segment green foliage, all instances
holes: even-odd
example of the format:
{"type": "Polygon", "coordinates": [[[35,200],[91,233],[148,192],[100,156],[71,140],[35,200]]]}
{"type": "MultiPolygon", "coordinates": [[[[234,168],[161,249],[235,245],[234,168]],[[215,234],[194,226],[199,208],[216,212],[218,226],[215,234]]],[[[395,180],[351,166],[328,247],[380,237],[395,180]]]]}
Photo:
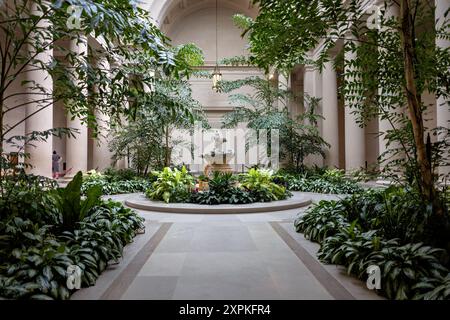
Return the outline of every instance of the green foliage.
{"type": "Polygon", "coordinates": [[[224,172],[214,171],[213,174],[212,178],[208,179],[208,182],[209,190],[219,194],[226,194],[227,191],[236,185],[236,176],[233,176],[233,174],[224,172]]]}
{"type": "Polygon", "coordinates": [[[12,248],[7,259],[2,261],[1,266],[6,269],[0,270],[0,296],[7,297],[16,299],[20,298],[43,299],[68,299],[70,295],[66,285],[67,276],[66,271],[69,266],[75,264],[65,244],[53,239],[46,237],[32,246],[12,248]]]}
{"type": "Polygon", "coordinates": [[[128,180],[108,182],[102,179],[94,181],[88,181],[83,183],[82,190],[83,194],[93,186],[100,186],[103,195],[113,195],[118,194],[133,193],[142,192],[148,189],[152,182],[145,179],[128,180]]]}
{"type": "Polygon", "coordinates": [[[116,260],[120,258],[124,246],[132,240],[137,230],[143,228],[143,219],[137,216],[134,211],[124,208],[120,203],[98,200],[97,193],[89,194],[84,199],[80,198],[81,175],[79,173],[66,189],[54,190],[55,185],[42,177],[24,176],[4,180],[2,187],[9,198],[1,198],[0,207],[0,296],[12,299],[68,299],[71,293],[67,287],[67,268],[74,264],[82,269],[82,286],[91,286],[111,260],[116,260]],[[69,230],[66,225],[73,222],[73,229],[69,230]],[[70,203],[74,208],[64,213],[70,203]],[[75,199],[79,200],[78,206],[75,199]]]}
{"type": "Polygon", "coordinates": [[[190,202],[201,204],[213,205],[220,204],[243,204],[255,202],[250,193],[237,185],[237,178],[230,173],[224,173],[215,171],[212,178],[208,179],[209,190],[203,191],[193,192],[190,198],[190,202]]]}
{"type": "Polygon", "coordinates": [[[170,165],[172,160],[177,161],[172,156],[175,148],[187,148],[191,152],[190,147],[185,140],[174,135],[175,130],[192,130],[195,121],[201,121],[204,128],[208,128],[206,117],[199,102],[192,97],[192,90],[188,80],[177,80],[160,74],[154,84],[154,92],[136,96],[136,103],[139,108],[135,115],[133,121],[124,126],[116,128],[113,138],[109,145],[114,154],[114,159],[118,160],[126,156],[130,158],[132,167],[141,175],[145,175],[151,170],[157,170],[170,165]]]}
{"type": "MultiPolygon", "coordinates": [[[[144,76],[151,68],[159,68],[168,74],[178,75],[188,73],[190,69],[185,61],[186,55],[174,55],[168,43],[168,39],[155,27],[147,10],[141,8],[133,1],[76,0],[51,2],[42,0],[33,0],[32,3],[15,1],[8,9],[0,11],[3,41],[0,45],[0,69],[4,71],[0,85],[0,92],[5,93],[30,69],[46,74],[54,79],[54,86],[50,90],[34,80],[20,82],[14,99],[5,94],[0,95],[1,114],[6,114],[18,107],[27,108],[32,103],[38,111],[45,110],[51,104],[58,101],[63,102],[67,111],[93,128],[97,134],[97,120],[90,105],[96,105],[95,111],[107,114],[113,119],[118,119],[120,115],[130,115],[135,111],[122,103],[129,95],[134,82],[127,77],[129,73],[142,76],[144,82],[149,83],[149,78],[144,76]],[[124,61],[111,68],[112,76],[109,69],[102,65],[97,65],[93,59],[85,59],[84,55],[77,53],[54,40],[63,39],[79,43],[86,41],[86,36],[91,34],[102,39],[103,53],[108,60],[124,61]],[[72,12],[67,8],[72,5],[82,8],[79,27],[71,27],[69,22],[73,22],[72,12]],[[47,55],[33,55],[48,50],[57,50],[60,58],[47,61],[47,55]],[[86,99],[85,90],[94,86],[98,89],[86,99]],[[33,96],[28,95],[30,90],[36,92],[33,96]],[[66,62],[70,62],[72,68],[67,68],[66,62]],[[130,42],[135,49],[130,51],[130,42]],[[19,35],[16,30],[21,30],[19,35]]],[[[6,135],[24,122],[26,118],[22,117],[16,122],[5,124],[2,115],[0,138],[3,143],[6,135]]],[[[98,52],[89,45],[89,55],[97,56],[98,52]]]]}
{"type": "Polygon", "coordinates": [[[386,246],[378,252],[373,252],[366,260],[366,265],[381,265],[381,275],[383,292],[388,298],[400,300],[410,299],[414,297],[415,293],[413,288],[422,278],[439,277],[443,274],[446,274],[450,271],[442,265],[439,258],[442,254],[442,249],[433,248],[428,246],[425,246],[421,243],[411,243],[401,246],[386,246]]]}
{"type": "Polygon", "coordinates": [[[111,201],[104,202],[92,215],[82,221],[77,229],[72,232],[64,232],[61,237],[70,246],[74,261],[82,270],[82,284],[89,286],[94,285],[99,275],[106,267],[110,261],[117,261],[122,255],[123,247],[133,239],[137,230],[143,227],[142,223],[143,219],[139,217],[130,209],[125,208],[119,203],[111,201]]]}
{"type": "Polygon", "coordinates": [[[445,276],[440,276],[428,278],[424,278],[412,288],[417,291],[419,292],[414,296],[414,299],[433,300],[450,300],[450,273],[445,276]]]}
{"type": "MultiPolygon", "coordinates": [[[[74,128],[51,128],[51,129],[40,131],[34,131],[28,132],[22,135],[13,135],[4,139],[4,144],[14,151],[9,153],[1,152],[0,163],[0,168],[5,171],[6,174],[10,173],[10,174],[19,172],[23,176],[26,169],[32,168],[32,165],[28,163],[29,161],[24,162],[19,160],[28,160],[30,157],[29,152],[26,152],[26,148],[36,148],[37,144],[46,141],[50,137],[61,138],[75,138],[75,134],[79,132],[79,130],[74,128]]],[[[5,132],[9,132],[9,124],[3,131],[5,132]]],[[[0,179],[3,179],[3,170],[0,174],[0,179]]]]}
{"type": "Polygon", "coordinates": [[[146,192],[147,197],[153,200],[165,201],[166,203],[173,202],[183,202],[188,200],[190,193],[194,186],[194,179],[183,165],[181,171],[174,167],[173,171],[170,167],[165,167],[161,172],[155,173],[158,176],[156,181],[152,185],[146,192]]]}
{"type": "Polygon", "coordinates": [[[333,60],[337,72],[342,75],[341,95],[345,98],[346,106],[355,115],[360,126],[364,126],[374,119],[380,119],[389,124],[388,129],[378,133],[388,147],[379,160],[383,163],[384,175],[407,186],[415,188],[424,202],[431,203],[435,214],[440,217],[445,211],[440,192],[436,186],[439,178],[446,178],[436,169],[449,165],[450,128],[446,127],[430,127],[426,120],[431,106],[424,98],[431,93],[445,102],[436,107],[448,109],[450,48],[436,45],[436,40],[447,40],[450,35],[448,16],[445,12],[435,13],[435,6],[425,1],[381,1],[378,5],[381,9],[381,14],[377,14],[376,21],[367,21],[375,16],[367,13],[367,8],[360,0],[338,1],[255,0],[259,7],[259,16],[254,20],[237,16],[238,25],[245,29],[249,39],[250,60],[256,65],[266,69],[272,67],[288,73],[297,65],[309,65],[322,69],[325,62],[333,60]],[[344,40],[345,46],[336,45],[337,39],[344,40]],[[378,26],[370,28],[367,22],[374,22],[378,26]],[[392,10],[398,10],[399,14],[387,14],[392,10]],[[310,53],[320,47],[313,58],[310,53]],[[431,135],[439,138],[432,142],[431,135]],[[334,50],[339,50],[334,57],[334,50]],[[428,131],[430,136],[426,139],[428,131]]]}
{"type": "Polygon", "coordinates": [[[344,213],[346,208],[343,204],[337,201],[326,201],[322,200],[316,205],[309,209],[307,214],[302,217],[295,220],[295,225],[296,231],[304,234],[306,238],[319,243],[326,239],[327,237],[332,236],[337,233],[339,229],[349,225],[345,218],[344,213]]]}
{"type": "MultiPolygon", "coordinates": [[[[202,64],[203,56],[200,49],[193,44],[181,45],[174,48],[169,45],[169,40],[155,25],[148,10],[142,8],[134,1],[110,0],[85,0],[55,1],[34,0],[30,1],[12,1],[7,10],[0,10],[0,20],[3,40],[0,44],[0,69],[2,73],[0,83],[0,141],[1,169],[16,169],[17,165],[11,161],[11,155],[4,152],[3,146],[7,145],[14,151],[13,155],[19,158],[20,168],[27,166],[29,155],[25,148],[47,140],[51,136],[72,138],[78,130],[71,128],[51,128],[47,130],[27,132],[23,135],[10,135],[30,117],[35,117],[56,103],[64,105],[65,112],[91,128],[93,137],[99,137],[99,128],[106,125],[100,121],[99,114],[107,115],[112,127],[119,126],[124,119],[133,120],[143,101],[152,99],[145,89],[153,86],[155,79],[151,72],[173,79],[188,77],[192,72],[192,66],[202,64]],[[90,36],[101,40],[101,47],[87,45],[88,52],[85,54],[72,49],[71,42],[82,46],[90,36]],[[42,75],[53,80],[53,86],[47,87],[33,77],[26,77],[31,72],[42,75]],[[10,112],[19,109],[28,110],[27,117],[7,117],[10,112]],[[80,19],[76,19],[70,7],[80,8],[80,19]],[[45,52],[58,52],[58,58],[45,52]],[[13,86],[14,94],[8,94],[13,86]]],[[[185,111],[186,118],[193,118],[188,109],[183,108],[183,101],[176,101],[173,97],[169,103],[146,104],[157,113],[164,108],[166,113],[177,112],[181,109],[185,111]]],[[[0,180],[4,172],[0,170],[0,180]]]]}
{"type": "MultiPolygon", "coordinates": [[[[185,64],[184,69],[189,71],[193,67],[198,67],[204,65],[204,56],[202,51],[199,47],[192,43],[188,43],[175,47],[175,57],[180,65],[181,62],[185,64]]],[[[190,73],[185,73],[186,77],[190,73]]]]}
{"type": "Polygon", "coordinates": [[[135,179],[138,175],[138,174],[135,170],[131,168],[121,169],[116,169],[112,167],[106,169],[103,173],[106,177],[106,178],[109,182],[118,181],[130,181],[135,179]]]}
{"type": "Polygon", "coordinates": [[[56,182],[51,179],[39,176],[31,175],[21,174],[17,176],[9,176],[1,181],[2,196],[0,198],[0,219],[5,223],[4,227],[15,221],[8,221],[5,217],[16,217],[21,220],[23,219],[40,220],[50,225],[57,224],[60,220],[58,213],[54,207],[54,200],[47,191],[56,187],[56,182]]]}
{"type": "Polygon", "coordinates": [[[232,66],[251,66],[252,64],[248,56],[244,55],[240,56],[235,56],[228,58],[224,58],[219,61],[219,64],[222,64],[232,66]]]}
{"type": "Polygon", "coordinates": [[[318,256],[322,262],[345,265],[349,274],[353,274],[363,280],[367,278],[366,271],[370,265],[380,266],[382,284],[380,293],[391,299],[424,299],[432,296],[441,298],[446,296],[444,276],[448,274],[449,225],[450,218],[448,214],[437,223],[431,214],[431,205],[424,205],[419,195],[410,190],[397,187],[391,187],[386,189],[370,190],[336,201],[322,201],[307,210],[305,214],[297,218],[295,222],[296,231],[304,233],[306,237],[321,244],[318,256]]]}
{"type": "Polygon", "coordinates": [[[289,195],[289,193],[284,187],[277,184],[273,182],[273,173],[271,170],[257,169],[252,168],[245,174],[241,175],[241,182],[243,187],[249,190],[250,194],[256,201],[261,202],[267,202],[286,199],[289,195]]]}
{"type": "Polygon", "coordinates": [[[233,17],[233,21],[236,26],[244,30],[244,34],[242,35],[244,35],[246,31],[245,30],[247,30],[252,26],[253,22],[254,21],[250,18],[244,15],[240,14],[235,14],[233,17]]]}
{"type": "MultiPolygon", "coordinates": [[[[296,117],[293,118],[286,104],[289,99],[296,99],[300,98],[289,91],[275,86],[268,80],[257,77],[250,77],[231,81],[220,81],[220,90],[226,93],[230,93],[229,98],[230,102],[234,107],[232,111],[225,114],[223,121],[223,126],[229,128],[234,127],[243,122],[247,122],[247,127],[255,130],[270,129],[279,130],[280,138],[280,147],[281,155],[289,160],[291,164],[295,165],[297,168],[304,167],[304,159],[309,155],[317,154],[318,155],[325,156],[324,149],[330,146],[321,136],[318,127],[318,120],[322,117],[316,113],[319,100],[306,95],[303,97],[305,101],[305,107],[308,111],[296,117]],[[245,86],[253,88],[252,94],[232,93],[232,92],[245,86]]],[[[256,144],[258,137],[248,136],[248,144],[256,144]]],[[[270,132],[267,141],[271,141],[270,132]]],[[[268,153],[270,156],[270,149],[268,153]]]]}
{"type": "Polygon", "coordinates": [[[362,192],[363,189],[360,187],[351,179],[346,178],[341,170],[335,169],[326,169],[319,171],[312,171],[300,173],[295,172],[291,173],[279,170],[274,177],[274,181],[279,184],[284,185],[288,190],[293,191],[324,193],[337,194],[352,194],[362,192]]]}
{"type": "Polygon", "coordinates": [[[123,169],[117,170],[113,169],[109,169],[103,174],[91,170],[83,179],[83,183],[81,189],[82,194],[86,194],[88,190],[95,186],[100,187],[103,195],[107,195],[142,192],[148,189],[153,181],[149,179],[137,176],[133,170],[127,169],[123,169]]]}
{"type": "Polygon", "coordinates": [[[81,198],[81,189],[83,178],[82,173],[80,170],[65,188],[59,188],[53,191],[53,195],[55,199],[55,204],[60,211],[62,216],[62,226],[63,230],[73,230],[78,222],[82,221],[99,202],[102,194],[101,186],[95,185],[86,191],[86,195],[84,199],[81,198]]]}

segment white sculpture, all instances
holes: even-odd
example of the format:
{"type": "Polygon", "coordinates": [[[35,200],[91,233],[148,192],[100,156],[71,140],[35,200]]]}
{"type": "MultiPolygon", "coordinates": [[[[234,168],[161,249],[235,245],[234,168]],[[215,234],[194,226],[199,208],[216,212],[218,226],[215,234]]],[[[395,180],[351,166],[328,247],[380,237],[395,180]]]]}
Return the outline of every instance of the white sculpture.
{"type": "Polygon", "coordinates": [[[212,165],[212,170],[225,171],[230,171],[231,167],[228,164],[234,155],[234,151],[231,149],[226,150],[224,143],[228,141],[222,137],[217,129],[212,139],[214,143],[214,149],[210,152],[203,155],[204,158],[209,165],[212,165]]]}

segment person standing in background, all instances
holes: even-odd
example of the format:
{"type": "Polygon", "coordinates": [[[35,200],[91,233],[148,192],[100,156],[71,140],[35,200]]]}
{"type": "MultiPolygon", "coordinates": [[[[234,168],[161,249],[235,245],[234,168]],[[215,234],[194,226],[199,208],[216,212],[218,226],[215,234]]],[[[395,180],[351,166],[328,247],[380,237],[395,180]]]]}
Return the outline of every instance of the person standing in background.
{"type": "Polygon", "coordinates": [[[61,158],[57,153],[56,151],[53,151],[52,158],[52,174],[53,178],[58,178],[59,172],[59,162],[61,158]]]}

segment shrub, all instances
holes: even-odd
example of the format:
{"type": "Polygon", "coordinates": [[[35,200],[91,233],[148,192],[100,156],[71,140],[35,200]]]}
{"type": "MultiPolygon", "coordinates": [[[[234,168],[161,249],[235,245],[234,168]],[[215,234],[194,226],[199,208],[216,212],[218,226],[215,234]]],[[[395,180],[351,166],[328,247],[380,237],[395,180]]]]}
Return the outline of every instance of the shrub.
{"type": "Polygon", "coordinates": [[[341,228],[348,226],[348,223],[343,214],[345,211],[345,207],[341,202],[335,201],[326,201],[322,200],[318,204],[313,206],[305,215],[298,218],[294,221],[296,231],[304,233],[305,237],[315,242],[321,242],[326,238],[333,235],[341,228]]]}
{"type": "Polygon", "coordinates": [[[252,168],[245,174],[241,175],[241,180],[242,186],[249,190],[250,194],[255,201],[262,202],[266,202],[285,199],[289,196],[289,194],[284,187],[277,184],[272,181],[273,177],[273,174],[271,170],[257,169],[252,168]]]}
{"type": "Polygon", "coordinates": [[[438,278],[449,272],[440,262],[439,259],[444,250],[426,246],[421,243],[410,243],[402,246],[394,245],[384,247],[380,251],[372,253],[366,260],[365,265],[376,265],[380,266],[381,272],[381,281],[383,293],[390,299],[395,299],[399,300],[412,299],[416,294],[415,288],[422,278],[438,278]]]}
{"type": "Polygon", "coordinates": [[[212,205],[223,204],[244,204],[251,203],[255,202],[248,191],[242,189],[237,187],[232,187],[224,194],[220,194],[215,191],[211,190],[200,192],[193,192],[191,195],[190,202],[200,204],[212,205]]]}
{"type": "Polygon", "coordinates": [[[188,172],[184,165],[181,170],[174,168],[173,170],[167,167],[157,174],[158,178],[146,192],[147,197],[153,200],[165,201],[166,203],[173,202],[184,202],[189,200],[190,193],[194,186],[194,179],[188,172]]]}
{"type": "Polygon", "coordinates": [[[127,193],[131,193],[142,192],[146,190],[150,187],[152,182],[147,180],[141,179],[134,180],[120,181],[108,182],[105,180],[90,181],[84,182],[82,186],[82,191],[84,195],[87,190],[96,185],[100,186],[102,191],[102,195],[110,195],[127,193]]]}
{"type": "Polygon", "coordinates": [[[446,274],[448,275],[443,276],[439,275],[434,277],[428,277],[422,278],[420,282],[416,284],[413,288],[416,292],[416,295],[412,298],[416,299],[431,300],[450,300],[450,273],[446,274]]]}
{"type": "Polygon", "coordinates": [[[209,190],[201,192],[195,192],[191,194],[190,202],[201,204],[215,205],[218,204],[239,204],[252,203],[254,201],[249,192],[236,185],[236,176],[234,176],[230,173],[214,172],[212,178],[208,180],[209,190]]]}
{"type": "Polygon", "coordinates": [[[361,278],[365,278],[366,269],[370,264],[366,266],[366,258],[374,252],[381,249],[384,245],[398,245],[397,241],[393,239],[386,241],[378,236],[376,230],[361,232],[355,222],[345,228],[341,228],[336,234],[323,240],[321,247],[318,253],[318,258],[325,263],[337,264],[346,266],[348,274],[353,274],[361,278]]]}
{"type": "Polygon", "coordinates": [[[103,195],[108,195],[128,193],[143,192],[149,188],[152,182],[156,180],[150,178],[146,179],[141,177],[136,176],[133,170],[129,169],[122,169],[118,170],[112,169],[106,169],[104,175],[94,170],[89,171],[83,178],[83,183],[81,189],[83,194],[86,194],[87,190],[95,186],[100,186],[103,195]]]}
{"type": "Polygon", "coordinates": [[[322,201],[307,210],[304,215],[296,219],[295,225],[298,232],[304,232],[306,237],[321,244],[318,256],[321,261],[346,266],[348,272],[364,280],[367,276],[366,271],[370,265],[380,266],[382,283],[381,293],[391,299],[402,299],[439,297],[443,298],[448,296],[448,282],[445,278],[449,271],[444,264],[448,259],[448,254],[442,249],[433,246],[434,243],[446,243],[439,233],[432,233],[434,226],[428,218],[430,214],[425,204],[410,190],[397,187],[392,187],[382,190],[371,190],[336,201],[322,201]]]}
{"type": "Polygon", "coordinates": [[[284,186],[290,191],[313,192],[319,193],[342,194],[355,194],[363,191],[363,189],[357,185],[358,184],[350,179],[345,178],[343,170],[333,169],[325,169],[323,170],[316,170],[299,174],[297,173],[287,172],[282,170],[278,171],[274,178],[274,182],[275,182],[284,186]]]}
{"type": "Polygon", "coordinates": [[[91,215],[82,221],[77,229],[72,232],[64,232],[62,237],[67,244],[71,246],[71,251],[75,263],[81,267],[82,271],[82,284],[89,286],[94,285],[99,275],[106,267],[111,260],[115,261],[122,256],[123,247],[133,239],[137,230],[143,227],[142,223],[143,219],[139,217],[130,209],[125,208],[119,203],[112,201],[108,201],[102,203],[91,215]]]}
{"type": "Polygon", "coordinates": [[[7,224],[13,222],[7,218],[14,219],[14,217],[26,220],[29,219],[32,221],[41,221],[46,224],[54,225],[60,222],[60,214],[55,207],[54,198],[50,195],[48,191],[56,187],[56,183],[52,180],[44,177],[23,175],[13,177],[9,177],[2,180],[2,194],[0,198],[0,221],[7,224]]]}
{"type": "Polygon", "coordinates": [[[88,215],[92,208],[99,204],[102,193],[101,187],[99,185],[95,185],[86,191],[86,197],[81,198],[82,173],[81,171],[76,174],[71,182],[64,188],[59,188],[53,191],[52,194],[55,200],[55,203],[61,214],[61,227],[65,230],[73,230],[76,224],[82,220],[88,215]]]}
{"type": "Polygon", "coordinates": [[[82,270],[82,286],[93,285],[98,276],[106,267],[110,260],[116,260],[121,256],[124,245],[132,241],[137,229],[141,229],[143,219],[137,216],[133,210],[124,208],[120,203],[100,200],[98,191],[94,194],[89,193],[83,200],[80,195],[81,174],[77,174],[73,181],[64,189],[54,190],[48,185],[42,190],[42,183],[45,179],[29,179],[3,184],[3,190],[10,198],[0,198],[0,296],[8,298],[59,299],[67,299],[71,293],[67,287],[67,268],[72,265],[78,265],[82,270]]]}
{"type": "Polygon", "coordinates": [[[136,179],[139,176],[136,171],[130,168],[120,169],[111,168],[107,168],[104,172],[104,174],[107,178],[108,182],[123,181],[128,181],[136,179]]]}

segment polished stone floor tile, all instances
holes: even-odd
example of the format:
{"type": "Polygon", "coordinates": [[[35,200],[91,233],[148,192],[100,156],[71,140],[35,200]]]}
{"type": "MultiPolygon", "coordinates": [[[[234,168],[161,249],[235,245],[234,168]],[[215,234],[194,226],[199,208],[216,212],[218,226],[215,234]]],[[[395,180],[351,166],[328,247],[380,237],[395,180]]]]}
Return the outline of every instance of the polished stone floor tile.
{"type": "Polygon", "coordinates": [[[279,295],[274,282],[269,275],[262,276],[258,273],[242,276],[238,274],[234,275],[210,275],[206,276],[202,275],[180,277],[172,299],[203,299],[207,300],[216,299],[233,299],[240,300],[263,299],[280,299],[279,295]]]}
{"type": "Polygon", "coordinates": [[[144,265],[137,276],[179,276],[183,267],[184,261],[186,257],[186,253],[154,253],[150,258],[144,265]]]}
{"type": "Polygon", "coordinates": [[[175,288],[177,283],[178,277],[170,276],[138,276],[132,283],[124,294],[121,299],[124,300],[167,300],[172,298],[175,288]]]}

